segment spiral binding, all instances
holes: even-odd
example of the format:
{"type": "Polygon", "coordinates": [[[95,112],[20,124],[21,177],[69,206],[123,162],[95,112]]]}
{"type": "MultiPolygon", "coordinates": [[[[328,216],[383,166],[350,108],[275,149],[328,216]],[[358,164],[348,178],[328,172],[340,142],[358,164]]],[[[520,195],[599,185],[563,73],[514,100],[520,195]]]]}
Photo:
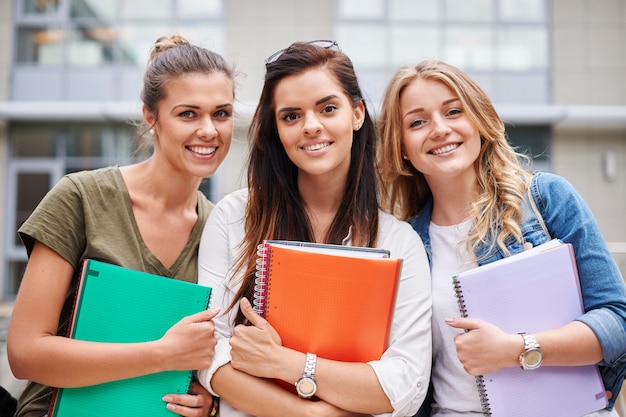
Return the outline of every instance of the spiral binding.
{"type": "Polygon", "coordinates": [[[475,377],[479,393],[480,399],[483,415],[488,417],[492,415],[488,394],[485,387],[483,375],[475,377]]]}
{"type": "Polygon", "coordinates": [[[461,314],[463,317],[467,317],[467,311],[464,300],[462,291],[459,280],[455,278],[454,281],[454,287],[459,307],[461,314]]]}
{"type": "MultiPolygon", "coordinates": [[[[488,417],[492,415],[491,408],[487,392],[485,386],[484,381],[484,377],[481,375],[475,377],[477,386],[479,393],[480,399],[483,415],[488,417]]],[[[455,276],[454,283],[454,287],[456,296],[461,314],[463,317],[467,317],[467,309],[464,300],[463,293],[460,282],[455,276]]]]}
{"type": "Polygon", "coordinates": [[[269,245],[263,243],[257,246],[257,256],[256,265],[253,307],[256,313],[265,318],[267,300],[269,258],[269,245]]]}

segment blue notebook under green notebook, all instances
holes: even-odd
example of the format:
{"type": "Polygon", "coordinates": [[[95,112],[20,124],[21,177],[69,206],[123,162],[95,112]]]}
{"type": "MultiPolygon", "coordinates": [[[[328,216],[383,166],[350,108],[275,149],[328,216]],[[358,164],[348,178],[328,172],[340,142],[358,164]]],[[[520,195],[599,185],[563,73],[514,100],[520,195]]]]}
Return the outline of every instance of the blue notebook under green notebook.
{"type": "MultiPolygon", "coordinates": [[[[137,271],[93,260],[85,260],[77,295],[69,335],[73,339],[103,342],[126,343],[143,342],[160,339],[170,327],[184,317],[207,309],[210,300],[211,288],[191,283],[137,271]]],[[[173,413],[167,410],[161,398],[166,394],[186,394],[193,376],[191,371],[170,371],[80,388],[63,388],[56,390],[49,415],[53,417],[105,417],[125,415],[159,417],[173,417],[173,413]]]]}

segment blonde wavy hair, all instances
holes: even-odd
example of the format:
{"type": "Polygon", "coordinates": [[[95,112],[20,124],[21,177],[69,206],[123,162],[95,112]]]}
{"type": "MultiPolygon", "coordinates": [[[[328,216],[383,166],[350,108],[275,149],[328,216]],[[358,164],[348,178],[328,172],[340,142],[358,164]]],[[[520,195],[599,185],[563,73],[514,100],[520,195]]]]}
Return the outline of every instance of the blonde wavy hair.
{"type": "Polygon", "coordinates": [[[467,241],[468,248],[472,254],[481,246],[488,244],[491,250],[495,244],[507,255],[506,243],[511,240],[522,241],[520,225],[522,215],[521,206],[531,175],[522,166],[522,161],[529,158],[519,153],[507,142],[504,125],[487,94],[469,76],[453,66],[437,60],[428,60],[413,66],[400,68],[393,76],[385,90],[378,126],[380,141],[377,161],[382,183],[382,206],[402,220],[418,214],[432,194],[423,174],[416,170],[410,162],[402,158],[402,123],[400,98],[405,88],[418,78],[441,82],[451,89],[458,96],[469,119],[478,129],[481,139],[481,151],[475,163],[477,178],[474,197],[470,210],[473,223],[467,241]]]}

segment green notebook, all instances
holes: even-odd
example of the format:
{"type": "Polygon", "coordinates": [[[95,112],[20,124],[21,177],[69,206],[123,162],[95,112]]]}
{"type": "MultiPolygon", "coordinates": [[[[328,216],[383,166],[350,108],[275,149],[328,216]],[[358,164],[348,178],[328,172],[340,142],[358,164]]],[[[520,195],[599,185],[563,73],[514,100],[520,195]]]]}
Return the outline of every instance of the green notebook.
{"type": "MultiPolygon", "coordinates": [[[[184,317],[207,309],[210,300],[211,288],[191,283],[137,271],[93,260],[85,260],[77,296],[69,336],[74,339],[104,342],[129,343],[149,341],[159,339],[174,324],[184,317]]],[[[173,413],[167,410],[162,398],[166,393],[181,394],[187,393],[191,380],[193,371],[170,371],[80,388],[63,388],[56,390],[49,415],[53,417],[107,417],[131,414],[136,417],[174,417],[173,413]]]]}

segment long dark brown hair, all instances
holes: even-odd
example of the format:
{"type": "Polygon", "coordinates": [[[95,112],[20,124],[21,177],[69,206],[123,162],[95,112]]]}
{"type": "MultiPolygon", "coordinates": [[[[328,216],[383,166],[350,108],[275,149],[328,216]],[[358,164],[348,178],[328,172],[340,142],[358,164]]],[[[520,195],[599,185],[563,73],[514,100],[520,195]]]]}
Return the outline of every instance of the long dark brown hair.
{"type": "MultiPolygon", "coordinates": [[[[257,254],[257,246],[265,239],[280,239],[306,241],[313,241],[312,225],[304,207],[297,183],[298,169],[288,156],[279,138],[275,117],[274,96],[277,84],[286,77],[314,68],[325,68],[334,75],[355,108],[364,99],[350,58],[338,50],[316,46],[306,43],[295,43],[285,50],[277,60],[267,65],[264,87],[248,133],[251,144],[248,168],[248,186],[249,196],[245,220],[245,236],[241,253],[236,265],[236,271],[244,271],[242,285],[230,308],[234,308],[242,297],[253,297],[257,254]]],[[[371,247],[376,244],[378,232],[378,213],[377,172],[375,167],[376,149],[376,130],[364,102],[365,117],[362,127],[354,132],[349,171],[343,199],[327,234],[324,239],[325,243],[340,244],[350,231],[353,245],[371,247]]],[[[238,312],[235,323],[246,322],[242,314],[238,312]]]]}

